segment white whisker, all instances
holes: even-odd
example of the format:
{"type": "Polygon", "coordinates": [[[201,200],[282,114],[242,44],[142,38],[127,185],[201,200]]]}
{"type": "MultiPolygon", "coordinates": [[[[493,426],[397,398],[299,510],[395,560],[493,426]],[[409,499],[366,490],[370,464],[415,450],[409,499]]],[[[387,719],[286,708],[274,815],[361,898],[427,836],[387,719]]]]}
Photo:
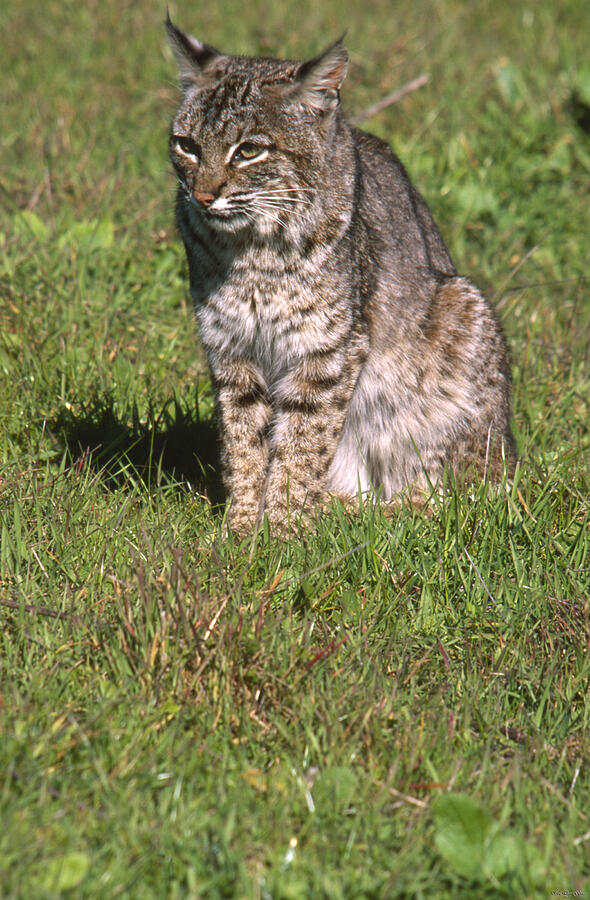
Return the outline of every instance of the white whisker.
{"type": "Polygon", "coordinates": [[[262,210],[276,211],[278,213],[290,213],[291,209],[282,205],[265,201],[261,201],[255,205],[262,210]]]}
{"type": "Polygon", "coordinates": [[[298,194],[302,191],[307,191],[311,192],[311,189],[299,188],[292,188],[285,187],[281,188],[262,188],[259,193],[270,194],[298,194]]]}
{"type": "Polygon", "coordinates": [[[258,192],[251,192],[233,195],[228,198],[228,202],[247,203],[255,203],[259,201],[264,201],[269,202],[280,201],[286,204],[303,204],[308,205],[312,202],[303,198],[293,197],[285,195],[278,191],[274,193],[263,191],[258,192]]]}
{"type": "Polygon", "coordinates": [[[283,202],[280,202],[280,199],[276,200],[272,200],[264,198],[257,197],[254,202],[257,204],[267,205],[266,206],[279,208],[289,212],[291,208],[283,202]]]}
{"type": "Polygon", "coordinates": [[[289,203],[311,205],[311,201],[301,198],[288,196],[279,194],[269,195],[265,193],[256,194],[254,198],[256,201],[261,200],[267,200],[271,202],[275,200],[289,203]]]}
{"type": "Polygon", "coordinates": [[[252,209],[257,213],[265,217],[270,219],[275,222],[280,226],[284,227],[285,223],[282,219],[272,213],[267,209],[257,206],[253,206],[252,209]]]}

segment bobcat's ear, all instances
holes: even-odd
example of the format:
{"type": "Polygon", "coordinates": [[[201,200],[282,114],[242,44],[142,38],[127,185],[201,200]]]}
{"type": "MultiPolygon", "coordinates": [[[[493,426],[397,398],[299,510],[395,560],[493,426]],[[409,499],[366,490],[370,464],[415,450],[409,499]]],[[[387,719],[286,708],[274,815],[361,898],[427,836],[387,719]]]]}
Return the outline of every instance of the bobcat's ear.
{"type": "Polygon", "coordinates": [[[348,54],[340,39],[320,55],[309,61],[302,63],[296,74],[291,99],[303,105],[322,111],[333,110],[339,103],[339,92],[347,73],[348,65],[348,54]]]}
{"type": "Polygon", "coordinates": [[[203,87],[218,80],[219,76],[219,69],[212,63],[224,59],[223,55],[214,48],[200,41],[177,28],[171,20],[167,11],[166,28],[170,43],[178,64],[182,91],[186,92],[194,87],[203,87]]]}

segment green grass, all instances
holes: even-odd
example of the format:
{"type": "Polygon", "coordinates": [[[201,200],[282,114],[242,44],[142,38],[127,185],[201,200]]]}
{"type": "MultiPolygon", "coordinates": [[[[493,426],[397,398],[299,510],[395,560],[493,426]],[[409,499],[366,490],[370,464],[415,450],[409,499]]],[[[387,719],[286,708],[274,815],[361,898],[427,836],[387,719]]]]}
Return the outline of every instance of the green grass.
{"type": "Polygon", "coordinates": [[[412,4],[334,2],[178,4],[170,10],[178,24],[227,51],[302,56],[317,52],[347,27],[352,64],[344,102],[353,114],[425,71],[430,83],[364,125],[393,143],[433,210],[459,267],[495,299],[511,346],[515,381],[514,426],[522,458],[514,485],[467,494],[453,489],[427,513],[407,508],[388,516],[371,503],[352,516],[338,506],[288,543],[262,533],[254,547],[224,537],[211,391],[188,300],[186,268],[172,218],[173,183],[166,158],[167,125],[175,104],[174,65],[166,46],[161,3],[8,2],[0,10],[3,69],[0,145],[0,806],[0,877],[3,897],[262,898],[547,897],[556,892],[590,892],[590,541],[589,537],[590,103],[586,0],[532,4],[422,0],[412,4]]]}

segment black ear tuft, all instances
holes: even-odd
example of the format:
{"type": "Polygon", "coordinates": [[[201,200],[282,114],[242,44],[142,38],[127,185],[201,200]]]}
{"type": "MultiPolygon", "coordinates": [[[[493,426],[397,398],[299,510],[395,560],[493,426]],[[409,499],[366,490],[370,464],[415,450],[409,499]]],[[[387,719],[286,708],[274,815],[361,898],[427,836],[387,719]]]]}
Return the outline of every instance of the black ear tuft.
{"type": "Polygon", "coordinates": [[[186,91],[193,87],[203,86],[216,80],[219,75],[211,73],[211,64],[224,58],[220,52],[177,28],[172,21],[167,9],[166,28],[170,43],[179,67],[182,91],[186,91]]]}

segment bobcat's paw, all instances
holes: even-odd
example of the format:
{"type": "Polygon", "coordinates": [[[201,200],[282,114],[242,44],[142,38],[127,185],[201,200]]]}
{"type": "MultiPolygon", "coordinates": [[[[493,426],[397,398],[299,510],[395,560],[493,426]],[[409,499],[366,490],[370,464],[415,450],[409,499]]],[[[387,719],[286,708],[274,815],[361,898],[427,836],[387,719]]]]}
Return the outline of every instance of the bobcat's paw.
{"type": "Polygon", "coordinates": [[[233,533],[240,537],[244,537],[253,532],[256,528],[258,524],[258,508],[249,507],[238,503],[232,502],[229,512],[228,519],[228,523],[229,527],[233,533]]]}

